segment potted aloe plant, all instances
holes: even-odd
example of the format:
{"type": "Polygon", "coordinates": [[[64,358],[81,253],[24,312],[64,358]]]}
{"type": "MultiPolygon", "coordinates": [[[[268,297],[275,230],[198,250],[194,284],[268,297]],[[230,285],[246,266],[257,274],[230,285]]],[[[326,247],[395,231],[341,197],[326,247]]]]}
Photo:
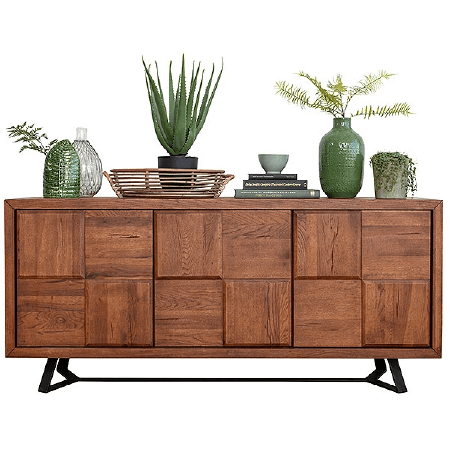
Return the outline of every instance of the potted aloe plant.
{"type": "Polygon", "coordinates": [[[370,165],[373,169],[375,194],[375,198],[406,198],[410,191],[413,196],[417,189],[416,174],[416,166],[414,161],[405,153],[393,152],[379,152],[370,157],[370,165]]]}
{"type": "Polygon", "coordinates": [[[382,84],[384,80],[388,80],[393,75],[381,70],[379,73],[366,75],[356,86],[350,87],[344,84],[340,75],[330,82],[324,87],[318,80],[303,72],[298,72],[299,76],[311,82],[316,89],[316,98],[312,101],[307,91],[289,84],[284,81],[276,83],[277,93],[292,103],[304,108],[308,107],[328,113],[334,116],[332,130],[323,136],[319,145],[319,171],[322,190],[331,198],[350,198],[355,197],[362,187],[364,160],[364,141],[351,127],[351,118],[361,116],[368,119],[373,116],[385,117],[401,115],[407,116],[411,114],[410,107],[407,103],[397,103],[391,106],[376,107],[366,106],[355,111],[348,116],[347,109],[350,101],[355,97],[361,95],[367,95],[376,91],[382,84]]]}
{"type": "Polygon", "coordinates": [[[214,63],[211,75],[202,96],[204,69],[199,80],[200,62],[196,68],[193,62],[191,80],[187,85],[185,73],[185,62],[183,54],[181,72],[178,78],[177,87],[175,92],[172,74],[172,60],[169,66],[169,76],[168,105],[165,101],[158,71],[158,66],[155,61],[156,75],[156,83],[150,71],[151,67],[142,60],[144,66],[148,96],[150,104],[154,128],[159,141],[170,156],[158,156],[158,168],[180,168],[197,169],[198,157],[188,157],[187,154],[202,128],[205,121],[223,71],[223,66],[211,91],[214,73],[214,63]]]}

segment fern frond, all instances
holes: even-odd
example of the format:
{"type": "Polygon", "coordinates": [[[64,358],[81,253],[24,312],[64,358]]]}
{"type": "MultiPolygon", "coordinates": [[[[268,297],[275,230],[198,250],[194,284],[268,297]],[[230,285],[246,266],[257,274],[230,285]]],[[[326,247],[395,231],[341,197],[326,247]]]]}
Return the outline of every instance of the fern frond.
{"type": "Polygon", "coordinates": [[[299,72],[298,75],[307,79],[316,87],[317,91],[317,98],[315,103],[317,103],[319,109],[321,104],[324,108],[324,109],[331,113],[335,116],[338,115],[342,115],[342,97],[338,94],[333,91],[329,92],[327,89],[323,88],[321,84],[317,79],[312,77],[304,72],[299,72]]]}
{"type": "Polygon", "coordinates": [[[395,74],[390,74],[385,71],[381,70],[376,74],[371,74],[365,75],[363,80],[359,81],[358,85],[353,87],[349,90],[347,103],[353,96],[358,95],[367,95],[373,93],[381,87],[383,83],[383,81],[388,79],[395,74]]]}
{"type": "Polygon", "coordinates": [[[337,74],[336,79],[328,82],[327,87],[328,90],[336,93],[341,95],[345,95],[347,92],[348,87],[343,84],[341,75],[337,74]]]}
{"type": "Polygon", "coordinates": [[[298,87],[294,87],[294,85],[290,85],[284,81],[276,82],[277,94],[286,99],[291,103],[300,106],[301,108],[310,107],[312,106],[310,102],[310,98],[307,92],[298,87]]]}
{"type": "Polygon", "coordinates": [[[377,116],[384,117],[400,115],[408,116],[413,113],[410,110],[410,106],[406,103],[397,103],[392,106],[379,106],[375,109],[371,106],[365,106],[364,108],[360,109],[353,114],[351,114],[351,117],[362,116],[365,118],[369,118],[372,116],[377,116]]]}

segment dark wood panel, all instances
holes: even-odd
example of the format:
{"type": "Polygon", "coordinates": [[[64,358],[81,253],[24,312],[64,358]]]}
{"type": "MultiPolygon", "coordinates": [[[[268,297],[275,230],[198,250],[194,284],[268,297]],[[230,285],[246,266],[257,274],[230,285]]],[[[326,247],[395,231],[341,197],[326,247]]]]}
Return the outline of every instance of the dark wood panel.
{"type": "Polygon", "coordinates": [[[361,213],[357,211],[317,212],[295,211],[294,216],[294,273],[297,278],[308,277],[337,277],[360,278],[361,272],[361,213]]]}
{"type": "Polygon", "coordinates": [[[225,279],[237,279],[241,278],[252,279],[290,279],[291,275],[291,211],[223,211],[223,273],[225,279]]]}
{"type": "Polygon", "coordinates": [[[156,280],[155,285],[155,346],[223,346],[223,284],[221,280],[156,280]]]}
{"type": "Polygon", "coordinates": [[[291,346],[291,285],[289,281],[226,281],[225,302],[225,344],[230,345],[280,345],[291,346]]]}
{"type": "Polygon", "coordinates": [[[437,353],[442,354],[442,337],[443,313],[442,309],[443,299],[443,204],[441,203],[434,209],[432,217],[433,230],[432,245],[432,329],[432,347],[437,353]]]}
{"type": "Polygon", "coordinates": [[[217,211],[192,212],[180,211],[173,212],[165,211],[155,213],[156,243],[156,277],[185,277],[220,278],[222,274],[222,226],[221,213],[217,211]]]}
{"type": "Polygon", "coordinates": [[[354,359],[395,358],[401,359],[408,358],[441,358],[432,348],[392,348],[388,347],[380,348],[294,348],[277,346],[277,347],[164,347],[113,347],[106,347],[98,348],[94,347],[78,348],[16,348],[8,357],[74,358],[162,358],[166,357],[177,358],[350,358],[354,359]]]}
{"type": "Polygon", "coordinates": [[[17,346],[85,346],[85,311],[84,280],[65,281],[60,279],[49,280],[19,279],[17,289],[17,346]]]}
{"type": "Polygon", "coordinates": [[[441,200],[416,198],[402,199],[381,199],[369,198],[335,199],[322,198],[318,199],[263,199],[239,199],[227,197],[222,197],[215,199],[199,199],[191,198],[187,201],[183,199],[120,199],[112,197],[97,197],[93,198],[62,199],[46,198],[8,199],[7,202],[15,209],[69,209],[74,210],[93,209],[108,210],[132,209],[141,210],[183,210],[190,209],[213,210],[338,210],[360,210],[364,209],[381,210],[432,210],[442,202],[441,200]]]}
{"type": "Polygon", "coordinates": [[[362,211],[362,274],[364,279],[430,279],[431,254],[431,213],[427,211],[362,211]]]}
{"type": "Polygon", "coordinates": [[[294,285],[294,346],[309,347],[362,347],[362,323],[361,310],[362,306],[361,291],[361,281],[345,280],[295,280],[294,285]]]}
{"type": "Polygon", "coordinates": [[[87,311],[86,315],[87,325],[87,344],[101,346],[146,346],[153,344],[152,282],[136,281],[110,281],[88,280],[86,284],[87,311]]]}
{"type": "Polygon", "coordinates": [[[426,281],[364,281],[363,286],[364,308],[364,345],[430,346],[430,283],[426,281]]]}
{"type": "Polygon", "coordinates": [[[153,277],[153,211],[87,211],[85,215],[85,240],[86,276],[90,278],[95,277],[117,277],[128,276],[133,277],[142,276],[148,278],[153,277]]]}
{"type": "Polygon", "coordinates": [[[76,211],[17,211],[17,236],[18,270],[19,277],[80,277],[84,276],[83,244],[84,236],[83,213],[76,211]]]}
{"type": "Polygon", "coordinates": [[[16,238],[15,221],[15,211],[5,200],[4,205],[4,226],[5,244],[4,248],[5,254],[5,354],[6,356],[13,350],[16,345],[16,268],[16,249],[15,242],[16,238]]]}

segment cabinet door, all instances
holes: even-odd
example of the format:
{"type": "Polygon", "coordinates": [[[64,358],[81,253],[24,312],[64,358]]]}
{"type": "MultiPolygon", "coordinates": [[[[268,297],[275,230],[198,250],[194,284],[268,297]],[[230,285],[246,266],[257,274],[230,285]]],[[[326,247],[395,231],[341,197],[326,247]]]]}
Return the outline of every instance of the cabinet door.
{"type": "Polygon", "coordinates": [[[147,346],[153,344],[152,287],[151,282],[139,281],[105,281],[92,280],[86,281],[87,317],[87,344],[99,346],[147,346]]]}
{"type": "Polygon", "coordinates": [[[86,211],[85,216],[85,242],[86,274],[87,278],[100,277],[138,277],[153,278],[153,222],[152,211],[121,211],[86,211]]]}
{"type": "Polygon", "coordinates": [[[220,278],[222,274],[222,224],[220,211],[157,211],[155,215],[156,251],[156,278],[170,277],[195,278],[220,278]]]}
{"type": "Polygon", "coordinates": [[[335,211],[331,212],[297,211],[294,214],[294,271],[296,278],[315,277],[337,277],[360,278],[361,272],[361,211],[335,211]]]}
{"type": "Polygon", "coordinates": [[[221,280],[174,280],[155,280],[155,346],[223,346],[223,284],[221,280]]]}
{"type": "Polygon", "coordinates": [[[225,296],[225,321],[226,325],[225,336],[225,342],[229,345],[268,345],[291,346],[291,298],[289,281],[227,281],[225,296]]]}
{"type": "Polygon", "coordinates": [[[431,213],[427,211],[362,211],[362,274],[364,279],[430,279],[431,229],[431,213]]]}
{"type": "Polygon", "coordinates": [[[22,278],[26,277],[79,278],[84,277],[84,259],[83,255],[84,245],[83,213],[76,211],[46,211],[28,210],[17,212],[17,236],[18,276],[22,278]]]}
{"type": "Polygon", "coordinates": [[[255,211],[239,210],[237,211],[223,211],[223,273],[225,279],[291,279],[291,211],[255,211]]]}
{"type": "Polygon", "coordinates": [[[66,346],[73,347],[85,345],[85,303],[84,280],[44,279],[19,279],[17,283],[17,346],[51,346],[55,347],[66,346]]]}
{"type": "Polygon", "coordinates": [[[366,346],[392,345],[399,346],[430,346],[430,284],[426,281],[365,281],[363,284],[364,306],[364,342],[366,346]]]}
{"type": "Polygon", "coordinates": [[[347,280],[295,280],[294,285],[294,346],[301,347],[358,347],[362,346],[361,326],[361,281],[347,280]]]}

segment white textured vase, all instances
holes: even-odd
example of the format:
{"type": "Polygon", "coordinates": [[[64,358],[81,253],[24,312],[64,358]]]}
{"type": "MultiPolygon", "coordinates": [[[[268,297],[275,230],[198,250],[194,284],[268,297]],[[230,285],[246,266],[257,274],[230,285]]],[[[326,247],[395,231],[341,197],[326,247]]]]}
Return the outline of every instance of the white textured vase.
{"type": "Polygon", "coordinates": [[[73,146],[77,152],[80,160],[80,197],[93,197],[100,190],[102,182],[102,166],[100,158],[92,146],[87,139],[87,128],[76,128],[76,138],[73,144],[73,146]]]}

